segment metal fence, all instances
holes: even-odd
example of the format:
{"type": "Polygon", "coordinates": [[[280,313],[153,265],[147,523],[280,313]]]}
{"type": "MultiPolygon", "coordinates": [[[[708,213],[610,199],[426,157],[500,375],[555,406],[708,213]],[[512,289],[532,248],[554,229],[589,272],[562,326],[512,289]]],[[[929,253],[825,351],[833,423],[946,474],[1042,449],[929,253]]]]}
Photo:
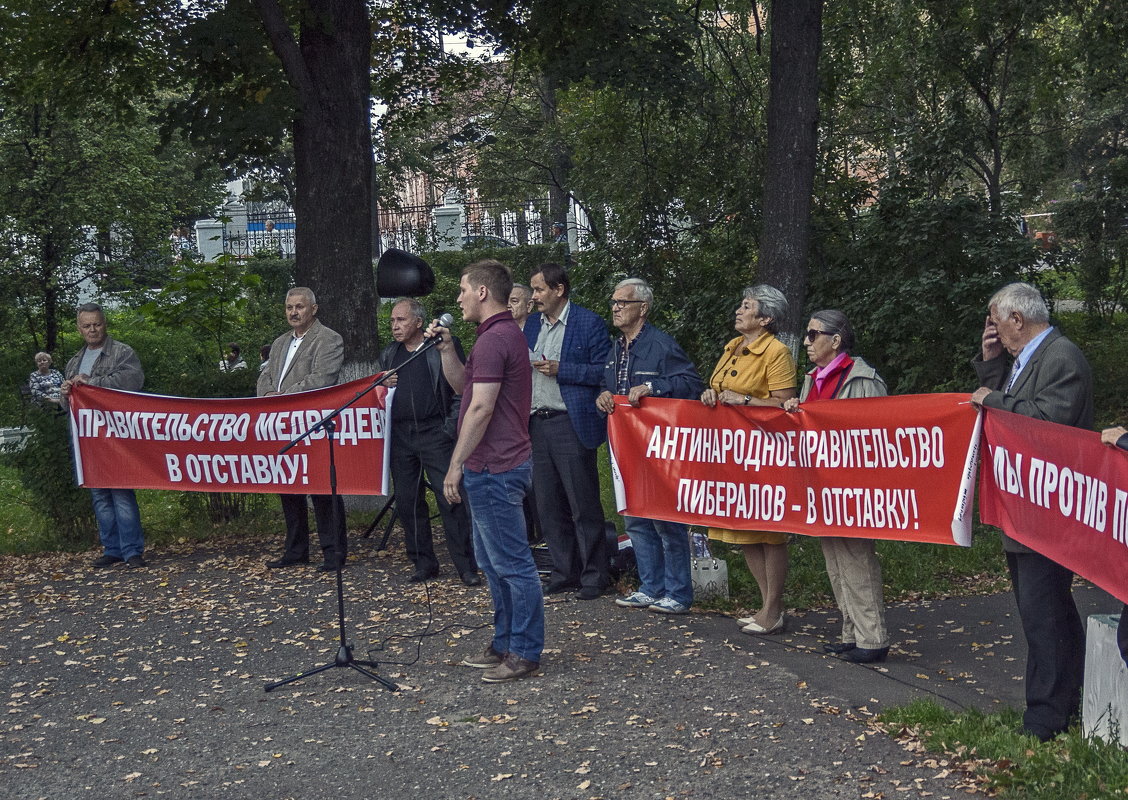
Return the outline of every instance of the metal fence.
{"type": "Polygon", "coordinates": [[[468,246],[480,245],[487,246],[513,246],[545,243],[552,240],[552,222],[547,199],[528,200],[519,207],[496,201],[480,201],[464,203],[464,243],[468,246]]]}
{"type": "Polygon", "coordinates": [[[257,253],[267,253],[284,258],[293,258],[295,254],[295,241],[296,231],[294,211],[284,203],[251,203],[247,206],[245,225],[240,225],[241,220],[235,218],[224,229],[224,252],[239,257],[248,257],[257,253]]]}
{"type": "MultiPolygon", "coordinates": [[[[515,207],[512,203],[497,201],[470,201],[462,204],[462,247],[468,249],[478,247],[508,247],[520,245],[539,244],[552,241],[552,220],[549,214],[549,203],[547,199],[533,199],[515,207]]],[[[437,234],[433,213],[438,206],[433,204],[379,210],[380,241],[382,249],[395,248],[416,252],[434,249],[437,241],[437,234]]]]}
{"type": "MultiPolygon", "coordinates": [[[[459,244],[464,248],[503,247],[544,243],[553,241],[552,225],[547,198],[529,200],[519,206],[499,201],[470,201],[462,204],[462,240],[459,244]]],[[[224,226],[223,241],[224,252],[239,257],[248,257],[257,253],[269,253],[286,258],[294,258],[296,229],[294,211],[283,203],[249,203],[244,214],[233,214],[230,222],[224,226]]],[[[379,256],[385,249],[394,248],[417,252],[436,249],[437,235],[433,212],[437,205],[427,204],[393,209],[381,208],[378,213],[379,235],[379,256]]]]}
{"type": "Polygon", "coordinates": [[[378,215],[380,251],[379,256],[385,249],[394,248],[414,252],[432,249],[436,237],[432,210],[437,207],[434,203],[425,205],[409,206],[398,209],[379,209],[378,215]]]}

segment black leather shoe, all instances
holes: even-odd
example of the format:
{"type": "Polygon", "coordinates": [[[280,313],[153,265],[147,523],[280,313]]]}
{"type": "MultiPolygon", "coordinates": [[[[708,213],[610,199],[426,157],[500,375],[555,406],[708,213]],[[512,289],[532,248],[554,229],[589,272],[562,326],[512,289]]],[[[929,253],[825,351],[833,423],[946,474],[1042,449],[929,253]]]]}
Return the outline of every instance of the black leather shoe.
{"type": "Polygon", "coordinates": [[[478,573],[473,571],[467,571],[460,576],[463,583],[469,587],[473,587],[482,585],[482,579],[478,573]]]}
{"type": "Polygon", "coordinates": [[[852,650],[856,649],[856,643],[849,643],[837,642],[824,644],[822,648],[824,653],[839,655],[852,650]]]}
{"type": "Polygon", "coordinates": [[[121,557],[104,554],[92,562],[92,565],[96,567],[107,567],[123,561],[121,557]]]}
{"type": "Polygon", "coordinates": [[[438,577],[439,573],[439,569],[437,568],[428,569],[422,568],[417,568],[409,579],[409,582],[416,583],[423,582],[438,577]]]}
{"type": "Polygon", "coordinates": [[[310,559],[295,559],[281,558],[266,562],[266,567],[270,569],[286,568],[302,564],[308,564],[310,559]]]}
{"type": "Polygon", "coordinates": [[[141,555],[134,555],[125,561],[128,568],[143,568],[148,566],[146,562],[141,555]]]}
{"type": "Polygon", "coordinates": [[[596,587],[586,586],[581,588],[577,594],[577,598],[581,600],[594,600],[604,595],[607,590],[596,587]]]}
{"type": "MultiPolygon", "coordinates": [[[[335,562],[325,561],[317,567],[317,571],[322,572],[335,572],[337,568],[337,564],[335,562]]],[[[340,566],[343,568],[345,565],[342,563],[340,566]]]]}
{"type": "Polygon", "coordinates": [[[1022,725],[1019,730],[1020,735],[1031,736],[1042,742],[1048,742],[1055,738],[1062,731],[1056,732],[1050,732],[1046,729],[1022,725]]]}
{"type": "Polygon", "coordinates": [[[551,582],[545,586],[543,591],[544,595],[552,595],[577,590],[581,588],[578,584],[567,582],[551,582]]]}
{"type": "Polygon", "coordinates": [[[843,660],[853,663],[871,663],[884,662],[888,654],[889,648],[871,649],[856,647],[843,653],[839,657],[843,660]]]}

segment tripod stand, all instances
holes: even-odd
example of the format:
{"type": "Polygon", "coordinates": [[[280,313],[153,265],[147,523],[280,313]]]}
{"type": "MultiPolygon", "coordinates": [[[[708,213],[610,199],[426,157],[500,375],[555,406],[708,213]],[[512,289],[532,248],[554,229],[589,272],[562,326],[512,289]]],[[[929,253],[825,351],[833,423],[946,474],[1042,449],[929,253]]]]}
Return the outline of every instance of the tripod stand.
{"type": "MultiPolygon", "coordinates": [[[[399,367],[384,372],[367,387],[346,403],[328,414],[321,420],[286,445],[280,452],[284,453],[317,431],[325,429],[329,448],[329,473],[334,523],[337,539],[337,554],[344,553],[343,526],[336,516],[342,512],[338,502],[335,456],[335,435],[336,420],[343,410],[350,407],[409,363],[437,344],[438,338],[429,338],[399,367]]],[[[364,668],[379,666],[374,662],[355,659],[352,652],[352,645],[347,642],[342,570],[343,558],[338,555],[335,571],[339,629],[339,647],[334,661],[268,684],[264,687],[266,692],[333,668],[350,668],[372,679],[391,691],[397,691],[399,687],[390,680],[364,668]]],[[[449,315],[444,315],[440,322],[446,328],[450,323],[449,315]]]]}
{"type": "Polygon", "coordinates": [[[264,688],[266,692],[333,668],[351,668],[379,683],[390,691],[397,691],[399,687],[393,682],[360,665],[376,668],[377,663],[354,659],[351,645],[347,642],[342,571],[344,547],[342,521],[336,518],[342,512],[338,500],[335,459],[335,438],[336,418],[343,409],[350,406],[382,382],[385,376],[381,377],[343,406],[335,410],[303,434],[283,448],[282,454],[317,430],[324,429],[329,443],[329,468],[333,523],[337,538],[337,556],[335,569],[339,632],[339,647],[334,661],[278,681],[267,684],[264,688]]]}
{"type": "MultiPolygon", "coordinates": [[[[382,551],[386,549],[389,540],[396,521],[402,517],[393,497],[381,508],[376,517],[364,532],[361,538],[369,538],[379,526],[386,515],[390,512],[391,514],[386,524],[380,542],[375,546],[375,551],[382,551]]],[[[430,489],[437,498],[441,489],[437,488],[429,481],[420,476],[420,481],[423,487],[430,489]]],[[[440,514],[436,514],[429,516],[432,521],[440,514]]]]}

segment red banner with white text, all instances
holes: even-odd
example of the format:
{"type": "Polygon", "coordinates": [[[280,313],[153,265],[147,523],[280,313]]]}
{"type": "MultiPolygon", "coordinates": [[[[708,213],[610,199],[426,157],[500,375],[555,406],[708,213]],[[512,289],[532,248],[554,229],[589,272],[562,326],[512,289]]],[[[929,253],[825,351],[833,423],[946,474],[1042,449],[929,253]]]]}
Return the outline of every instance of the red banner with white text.
{"type": "Polygon", "coordinates": [[[1096,584],[1123,601],[1128,603],[1128,453],[1102,445],[1098,433],[1034,419],[1005,411],[987,409],[983,425],[985,444],[980,496],[980,519],[1005,531],[1009,536],[1096,584]]]}
{"type": "Polygon", "coordinates": [[[629,515],[741,530],[781,531],[820,536],[843,536],[970,545],[971,510],[977,458],[978,416],[963,394],[937,394],[812,402],[791,413],[762,407],[706,406],[696,401],[647,398],[635,409],[619,396],[609,420],[609,435],[619,511],[629,515]]]}
{"type": "MultiPolygon", "coordinates": [[[[78,483],[86,487],[265,493],[330,494],[329,446],[325,430],[318,430],[284,453],[279,452],[290,442],[370,385],[370,377],[321,390],[254,398],[191,399],[112,390],[85,385],[75,385],[70,394],[69,409],[78,483]]],[[[340,414],[335,424],[334,456],[339,494],[388,494],[386,389],[378,386],[340,414]]]]}

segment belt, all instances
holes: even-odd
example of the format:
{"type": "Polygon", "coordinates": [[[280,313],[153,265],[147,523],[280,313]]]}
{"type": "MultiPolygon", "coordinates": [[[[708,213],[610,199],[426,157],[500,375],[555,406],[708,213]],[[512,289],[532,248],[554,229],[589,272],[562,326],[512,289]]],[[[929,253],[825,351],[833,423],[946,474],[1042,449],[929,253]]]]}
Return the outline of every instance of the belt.
{"type": "Polygon", "coordinates": [[[559,410],[544,408],[540,408],[538,409],[534,409],[531,413],[532,417],[540,419],[547,419],[566,414],[567,412],[563,410],[559,410]]]}

